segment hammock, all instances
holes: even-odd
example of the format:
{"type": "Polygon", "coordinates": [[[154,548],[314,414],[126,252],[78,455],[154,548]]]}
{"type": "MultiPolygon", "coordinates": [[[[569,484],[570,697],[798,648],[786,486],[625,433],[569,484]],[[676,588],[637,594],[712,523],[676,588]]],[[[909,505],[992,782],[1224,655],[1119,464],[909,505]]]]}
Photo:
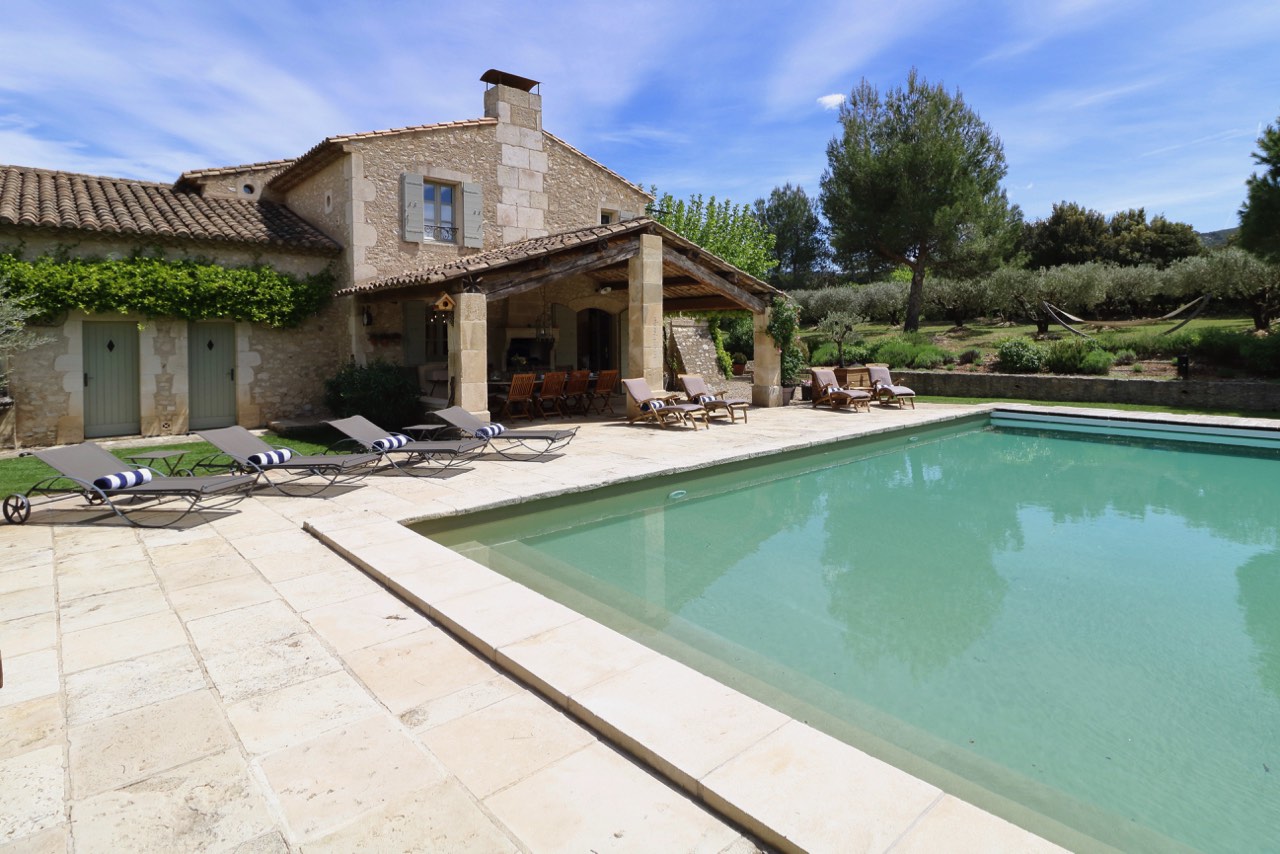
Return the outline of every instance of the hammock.
{"type": "Polygon", "coordinates": [[[1209,303],[1211,296],[1206,294],[1160,317],[1118,321],[1086,320],[1072,315],[1046,301],[1042,304],[1049,317],[1075,335],[1091,340],[1095,340],[1091,336],[1073,326],[1072,323],[1100,327],[1132,327],[1155,324],[1172,320],[1193,307],[1191,313],[1174,326],[1159,333],[1165,336],[1185,326],[1197,317],[1209,303]]]}

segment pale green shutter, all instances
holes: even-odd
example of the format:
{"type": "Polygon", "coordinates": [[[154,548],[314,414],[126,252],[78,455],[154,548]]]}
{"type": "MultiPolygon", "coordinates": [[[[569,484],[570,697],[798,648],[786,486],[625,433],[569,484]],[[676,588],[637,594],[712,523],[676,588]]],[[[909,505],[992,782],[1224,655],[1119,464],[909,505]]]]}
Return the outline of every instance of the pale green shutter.
{"type": "Polygon", "coordinates": [[[401,180],[403,237],[404,241],[421,243],[424,237],[423,204],[423,175],[404,172],[401,180]]]}
{"type": "Polygon", "coordinates": [[[463,196],[463,243],[464,247],[483,248],[483,219],[481,185],[472,183],[462,184],[463,196]]]}

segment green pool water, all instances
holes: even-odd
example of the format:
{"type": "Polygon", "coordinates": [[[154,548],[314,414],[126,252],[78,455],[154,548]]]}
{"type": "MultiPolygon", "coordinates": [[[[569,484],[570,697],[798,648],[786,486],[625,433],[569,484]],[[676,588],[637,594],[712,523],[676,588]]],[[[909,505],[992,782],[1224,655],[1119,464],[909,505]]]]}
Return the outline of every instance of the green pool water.
{"type": "Polygon", "coordinates": [[[1276,851],[1280,841],[1280,454],[1273,450],[1183,442],[1130,430],[1116,442],[1077,418],[1066,433],[1044,423],[994,428],[985,419],[586,493],[503,511],[418,526],[427,535],[942,787],[1075,849],[1111,845],[1127,850],[1276,851]]]}

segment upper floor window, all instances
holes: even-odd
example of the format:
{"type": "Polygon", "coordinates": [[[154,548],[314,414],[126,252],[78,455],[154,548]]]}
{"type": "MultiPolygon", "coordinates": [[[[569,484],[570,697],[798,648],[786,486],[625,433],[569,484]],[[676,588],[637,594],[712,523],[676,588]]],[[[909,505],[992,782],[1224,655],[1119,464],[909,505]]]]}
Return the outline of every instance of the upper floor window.
{"type": "Polygon", "coordinates": [[[456,242],[457,231],[455,197],[455,186],[424,181],[423,186],[423,231],[425,239],[451,243],[456,242]]]}
{"type": "Polygon", "coordinates": [[[465,248],[483,248],[484,228],[482,190],[479,184],[463,181],[442,181],[440,176],[432,178],[419,173],[406,172],[401,175],[402,240],[417,243],[461,244],[465,248]]]}
{"type": "Polygon", "coordinates": [[[617,211],[601,209],[600,214],[600,225],[607,225],[615,223],[619,221],[619,215],[617,211]]]}

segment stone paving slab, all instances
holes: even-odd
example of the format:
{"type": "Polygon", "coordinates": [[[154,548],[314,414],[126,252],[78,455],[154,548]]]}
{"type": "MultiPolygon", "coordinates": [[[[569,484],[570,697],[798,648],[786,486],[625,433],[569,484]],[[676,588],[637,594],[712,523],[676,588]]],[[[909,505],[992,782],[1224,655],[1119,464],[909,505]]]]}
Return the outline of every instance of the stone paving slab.
{"type": "Polygon", "coordinates": [[[869,416],[792,408],[754,411],[749,425],[718,424],[697,433],[596,421],[584,425],[570,452],[541,465],[488,459],[445,477],[375,476],[323,499],[255,495],[229,513],[207,514],[180,530],[141,530],[118,524],[47,524],[67,515],[37,513],[26,527],[0,526],[0,645],[7,680],[0,692],[0,851],[321,851],[426,849],[494,851],[633,850],[746,852],[757,849],[752,837],[789,850],[909,850],[1053,850],[1053,846],[780,715],[572,612],[416,536],[401,522],[501,506],[545,495],[970,414],[974,408],[921,406],[917,412],[873,409],[869,416]]]}

